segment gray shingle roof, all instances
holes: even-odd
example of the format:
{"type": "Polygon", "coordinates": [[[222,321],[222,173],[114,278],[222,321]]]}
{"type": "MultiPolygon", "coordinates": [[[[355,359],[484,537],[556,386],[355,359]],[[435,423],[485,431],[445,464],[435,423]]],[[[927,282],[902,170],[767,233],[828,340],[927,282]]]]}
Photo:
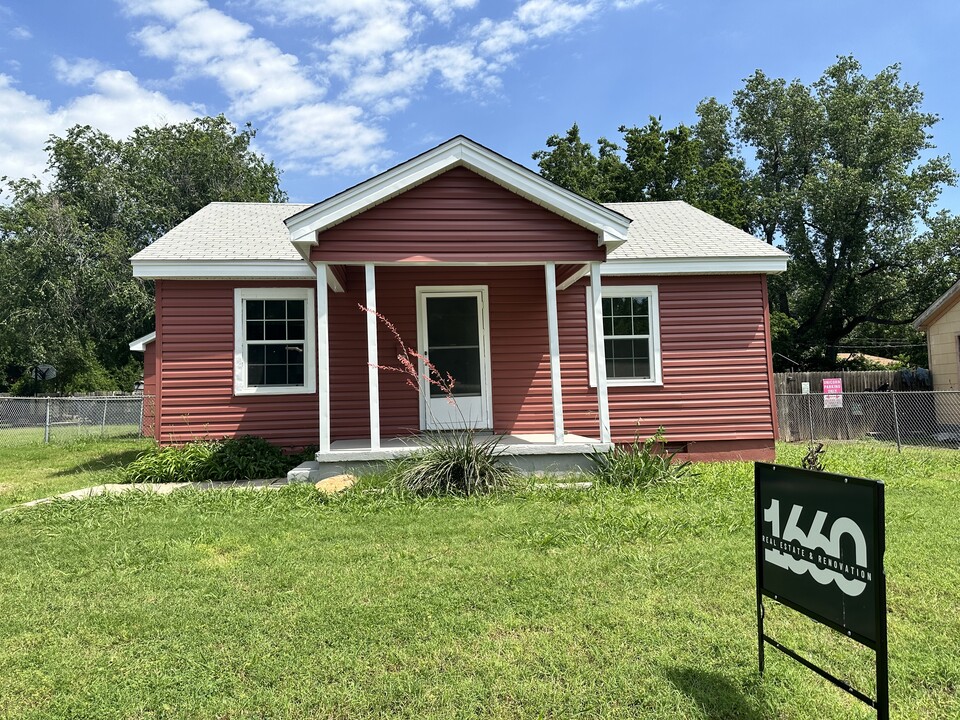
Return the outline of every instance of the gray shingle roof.
{"type": "Polygon", "coordinates": [[[283,221],[288,217],[310,206],[311,204],[271,203],[213,202],[182,222],[152,244],[133,256],[138,260],[303,260],[289,239],[289,233],[283,221]]]}
{"type": "MultiPolygon", "coordinates": [[[[307,204],[283,203],[216,203],[208,205],[181,223],[151,245],[134,256],[135,260],[300,260],[301,256],[290,241],[285,219],[311,206],[307,204]]],[[[632,219],[626,242],[610,254],[610,260],[626,260],[660,258],[786,258],[782,251],[682,201],[665,202],[609,203],[608,207],[632,219]]]]}
{"type": "Polygon", "coordinates": [[[656,202],[607,203],[606,206],[633,219],[628,231],[627,241],[608,255],[611,260],[626,260],[660,258],[715,258],[719,257],[738,258],[787,258],[784,252],[749,234],[717,218],[682,201],[662,201],[656,202]]]}

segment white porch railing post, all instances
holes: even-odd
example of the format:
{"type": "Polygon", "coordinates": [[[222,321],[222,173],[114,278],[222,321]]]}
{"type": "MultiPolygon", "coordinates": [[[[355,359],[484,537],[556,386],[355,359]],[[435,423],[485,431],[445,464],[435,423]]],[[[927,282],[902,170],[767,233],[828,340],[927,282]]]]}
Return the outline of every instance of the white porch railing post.
{"type": "Polygon", "coordinates": [[[608,444],[611,440],[611,432],[607,388],[602,301],[600,263],[595,262],[591,264],[591,283],[593,322],[596,366],[597,396],[601,442],[608,444]]]}
{"type": "Polygon", "coordinates": [[[370,450],[378,450],[381,446],[379,395],[379,369],[377,333],[377,313],[375,267],[371,262],[364,265],[365,273],[366,306],[368,310],[366,314],[367,331],[369,407],[370,417],[370,450]]]}
{"type": "Polygon", "coordinates": [[[546,298],[552,394],[554,437],[554,444],[561,445],[564,441],[564,428],[559,341],[556,278],[555,262],[546,262],[545,269],[546,298]]]}
{"type": "Polygon", "coordinates": [[[318,358],[317,386],[319,410],[319,452],[329,452],[331,443],[330,424],[330,388],[329,369],[330,365],[329,346],[329,334],[327,268],[326,263],[316,263],[316,272],[317,340],[318,358]]]}

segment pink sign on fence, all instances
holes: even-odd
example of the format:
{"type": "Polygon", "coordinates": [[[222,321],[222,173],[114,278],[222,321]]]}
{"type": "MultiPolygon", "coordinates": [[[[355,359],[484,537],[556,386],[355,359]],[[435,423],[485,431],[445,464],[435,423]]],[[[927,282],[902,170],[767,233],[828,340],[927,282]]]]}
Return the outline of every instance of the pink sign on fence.
{"type": "Polygon", "coordinates": [[[843,408],[842,387],[842,378],[823,378],[823,396],[824,408],[843,408]]]}

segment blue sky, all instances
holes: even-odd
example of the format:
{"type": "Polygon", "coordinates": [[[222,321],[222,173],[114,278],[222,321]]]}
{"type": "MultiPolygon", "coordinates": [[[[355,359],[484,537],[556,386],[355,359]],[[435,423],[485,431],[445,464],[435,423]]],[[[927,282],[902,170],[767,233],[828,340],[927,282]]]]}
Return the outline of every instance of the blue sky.
{"type": "MultiPolygon", "coordinates": [[[[124,137],[133,127],[223,112],[236,123],[250,122],[260,130],[256,147],[285,171],[281,182],[294,201],[319,200],[460,132],[532,167],[530,154],[544,145],[545,138],[578,122],[585,138],[616,137],[619,124],[643,124],[651,113],[670,124],[693,121],[696,102],[710,95],[727,102],[746,76],[759,67],[770,75],[814,81],[838,54],[854,54],[871,75],[890,63],[902,63],[904,80],[919,84],[926,95],[925,108],[942,116],[933,133],[940,152],[952,154],[960,166],[960,92],[956,92],[960,58],[960,4],[954,0],[901,2],[878,0],[531,0],[495,3],[479,0],[16,0],[0,0],[0,175],[15,177],[44,173],[44,140],[78,122],[124,137]]],[[[960,211],[960,191],[949,190],[942,205],[960,211]]]]}

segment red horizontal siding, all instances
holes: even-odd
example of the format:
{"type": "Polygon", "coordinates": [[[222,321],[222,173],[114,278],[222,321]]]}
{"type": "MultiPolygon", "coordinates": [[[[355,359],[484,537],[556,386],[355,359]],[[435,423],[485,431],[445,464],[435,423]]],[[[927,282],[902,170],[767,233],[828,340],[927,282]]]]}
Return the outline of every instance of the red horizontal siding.
{"type": "MultiPolygon", "coordinates": [[[[489,297],[491,373],[492,377],[493,430],[506,433],[552,433],[552,407],[547,334],[544,274],[542,266],[483,268],[432,268],[426,267],[378,268],[376,281],[378,306],[382,314],[394,324],[406,344],[415,347],[417,339],[416,287],[424,286],[487,285],[489,297]]],[[[403,375],[381,371],[380,376],[381,429],[384,436],[402,436],[419,430],[419,394],[407,385],[403,375]]],[[[396,366],[399,347],[387,329],[381,326],[378,336],[379,357],[381,365],[396,366]]],[[[357,381],[351,391],[358,402],[366,402],[366,378],[365,374],[361,382],[357,381]]],[[[362,326],[364,319],[358,316],[357,324],[362,326]]],[[[331,382],[338,381],[331,370],[331,382]]],[[[337,418],[333,418],[333,427],[337,428],[337,418]]],[[[362,284],[361,275],[354,284],[362,284]]]]}
{"type": "MultiPolygon", "coordinates": [[[[759,275],[734,275],[726,276],[619,277],[605,280],[610,285],[658,285],[663,379],[663,387],[608,387],[612,435],[615,442],[630,442],[636,433],[645,438],[664,426],[669,442],[698,443],[717,441],[773,441],[775,430],[775,411],[771,397],[770,354],[764,277],[759,275]]],[[[581,281],[560,296],[568,327],[562,328],[564,400],[567,427],[574,432],[596,433],[595,389],[586,387],[586,281],[581,281]]],[[[715,446],[709,446],[711,455],[721,451],[715,446]]]]}
{"type": "Polygon", "coordinates": [[[547,260],[566,262],[601,260],[606,256],[596,234],[464,168],[454,168],[321,233],[318,246],[312,248],[311,259],[326,262],[409,262],[439,261],[462,262],[540,262],[547,260]]]}
{"type": "Polygon", "coordinates": [[[143,393],[142,424],[141,432],[144,437],[156,437],[155,414],[155,409],[157,390],[157,363],[156,342],[150,342],[145,346],[144,353],[143,393]]]}
{"type": "Polygon", "coordinates": [[[157,438],[162,442],[182,442],[201,437],[217,437],[248,434],[261,436],[281,446],[298,447],[318,444],[318,400],[316,394],[259,396],[233,396],[234,313],[234,288],[239,287],[313,287],[312,283],[283,282],[259,283],[227,281],[183,281],[157,280],[157,350],[160,354],[159,375],[160,398],[157,404],[157,438]]]}

